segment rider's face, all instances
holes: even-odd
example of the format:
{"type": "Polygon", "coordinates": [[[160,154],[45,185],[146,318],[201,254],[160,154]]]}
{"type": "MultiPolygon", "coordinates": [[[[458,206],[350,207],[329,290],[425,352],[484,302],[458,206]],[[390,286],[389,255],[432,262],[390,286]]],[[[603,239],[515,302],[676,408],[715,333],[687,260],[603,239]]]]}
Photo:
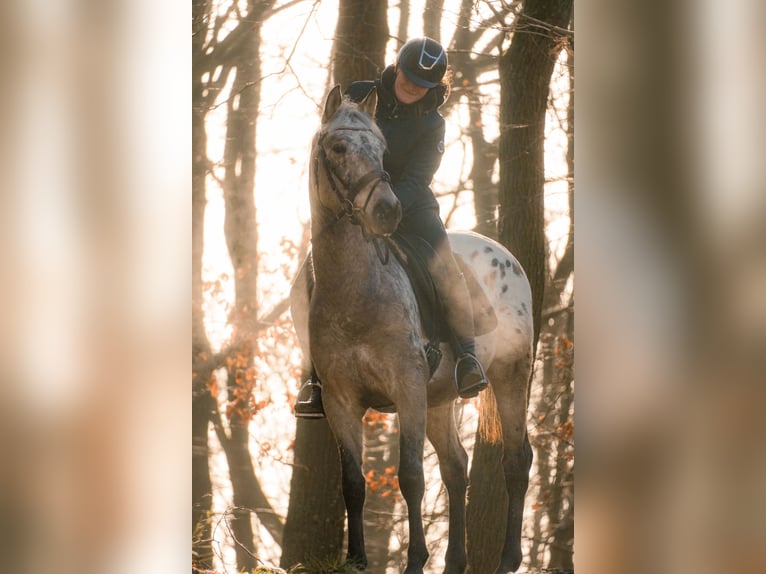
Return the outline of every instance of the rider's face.
{"type": "Polygon", "coordinates": [[[395,96],[402,104],[411,104],[416,102],[423,98],[428,91],[428,88],[421,87],[410,81],[406,76],[401,69],[397,69],[397,71],[394,86],[395,96]]]}

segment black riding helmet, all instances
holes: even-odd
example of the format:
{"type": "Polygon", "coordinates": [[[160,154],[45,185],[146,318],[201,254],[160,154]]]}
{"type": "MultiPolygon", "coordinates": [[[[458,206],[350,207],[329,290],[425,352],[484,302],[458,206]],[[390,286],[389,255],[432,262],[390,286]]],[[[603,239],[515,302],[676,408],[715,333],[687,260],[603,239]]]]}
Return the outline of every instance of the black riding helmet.
{"type": "Polygon", "coordinates": [[[447,69],[447,56],[442,46],[432,38],[424,37],[410,40],[403,45],[397,56],[397,64],[409,80],[419,86],[430,89],[436,87],[442,79],[447,69]]]}

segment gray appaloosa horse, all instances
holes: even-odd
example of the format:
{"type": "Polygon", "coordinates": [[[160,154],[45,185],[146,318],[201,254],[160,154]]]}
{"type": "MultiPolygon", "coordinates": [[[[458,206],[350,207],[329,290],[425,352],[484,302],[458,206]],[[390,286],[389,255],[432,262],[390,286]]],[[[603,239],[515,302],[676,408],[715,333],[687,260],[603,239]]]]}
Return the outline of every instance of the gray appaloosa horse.
{"type": "MultiPolygon", "coordinates": [[[[465,502],[467,482],[467,454],[460,442],[452,408],[457,395],[454,380],[454,357],[448,345],[442,345],[443,360],[432,378],[424,350],[424,335],[416,299],[407,274],[396,258],[385,259],[376,243],[394,232],[401,218],[401,208],[381,164],[386,140],[368,114],[375,109],[375,93],[358,105],[345,99],[337,85],[327,96],[320,129],[314,137],[310,173],[311,228],[314,284],[309,303],[304,280],[297,278],[291,295],[294,320],[305,358],[310,358],[323,385],[323,401],[327,420],[338,443],[342,462],[343,492],[348,518],[348,559],[363,569],[367,564],[363,535],[365,481],[362,471],[362,418],[368,408],[393,403],[399,416],[400,436],[399,486],[408,508],[409,534],[406,574],[422,573],[428,557],[420,509],[424,493],[423,452],[425,435],[438,453],[441,475],[449,496],[449,530],[445,574],[464,573],[466,566],[465,535],[465,502]]],[[[487,370],[491,390],[483,391],[481,405],[489,405],[497,424],[496,440],[503,440],[503,465],[509,501],[504,546],[496,573],[514,572],[520,565],[522,557],[520,542],[523,506],[532,456],[525,425],[532,352],[531,294],[527,279],[517,260],[499,243],[473,233],[449,233],[453,250],[472,268],[497,318],[496,329],[477,338],[477,354],[487,370]]]]}

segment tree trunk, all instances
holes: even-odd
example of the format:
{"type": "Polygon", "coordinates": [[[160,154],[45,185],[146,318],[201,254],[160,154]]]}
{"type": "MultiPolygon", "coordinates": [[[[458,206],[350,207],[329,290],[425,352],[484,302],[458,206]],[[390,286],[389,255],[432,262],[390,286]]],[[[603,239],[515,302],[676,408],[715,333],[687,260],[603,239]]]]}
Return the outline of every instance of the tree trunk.
{"type": "Polygon", "coordinates": [[[387,2],[383,0],[340,0],[338,21],[333,49],[332,65],[334,82],[341,85],[344,91],[353,81],[377,79],[383,68],[386,43],[388,39],[387,2]]]}
{"type": "Polygon", "coordinates": [[[494,572],[499,563],[505,532],[505,521],[508,501],[501,463],[502,457],[502,444],[489,444],[477,433],[471,467],[467,497],[467,512],[466,516],[468,573],[475,574],[494,572]]]}
{"type": "MultiPolygon", "coordinates": [[[[566,458],[564,441],[560,439],[557,451],[557,464],[556,479],[551,507],[551,515],[558,519],[552,534],[551,557],[548,567],[563,570],[573,570],[574,508],[574,476],[573,471],[566,458]],[[565,500],[568,504],[562,515],[561,508],[565,500]]],[[[567,152],[569,213],[570,223],[567,247],[554,276],[554,285],[564,283],[574,269],[574,82],[574,51],[572,46],[567,55],[567,63],[570,87],[567,120],[568,147],[567,152]]],[[[563,391],[560,412],[561,424],[572,421],[570,408],[574,400],[572,386],[572,374],[574,355],[574,315],[570,305],[564,316],[563,332],[571,347],[562,351],[566,354],[568,370],[562,373],[563,391]]]]}
{"type": "Polygon", "coordinates": [[[553,572],[573,572],[574,568],[573,561],[574,531],[574,496],[569,497],[569,504],[563,517],[553,532],[550,555],[551,557],[548,565],[548,569],[553,572]]]}
{"type": "MultiPolygon", "coordinates": [[[[208,515],[212,507],[212,489],[209,466],[208,433],[212,398],[205,385],[211,373],[193,372],[192,387],[192,527],[196,539],[194,549],[198,556],[200,568],[212,568],[211,530],[208,515]]],[[[192,350],[193,364],[206,360],[210,352],[210,346],[205,332],[201,308],[202,292],[201,264],[202,256],[202,241],[205,204],[204,170],[201,178],[197,177],[198,163],[203,163],[207,155],[202,156],[198,162],[195,149],[193,172],[193,198],[192,309],[192,350]]],[[[204,117],[201,123],[193,118],[193,147],[197,147],[199,139],[204,142],[204,117]]]]}
{"type": "Polygon", "coordinates": [[[575,89],[575,69],[574,40],[571,40],[567,56],[567,66],[569,78],[569,97],[567,113],[567,175],[569,220],[568,239],[564,254],[558,264],[554,277],[554,283],[557,284],[565,280],[574,270],[574,221],[575,217],[574,200],[574,177],[575,167],[574,163],[575,143],[574,133],[575,119],[574,115],[575,89]]]}
{"type": "Polygon", "coordinates": [[[499,145],[501,213],[499,234],[501,242],[518,257],[530,280],[533,296],[534,342],[536,346],[539,335],[547,263],[544,221],[544,158],[545,120],[551,75],[565,36],[561,33],[570,22],[573,0],[525,0],[522,12],[517,18],[511,46],[501,57],[499,72],[501,85],[500,122],[500,141],[499,145]]]}
{"type": "Polygon", "coordinates": [[[410,15],[410,4],[409,0],[400,0],[399,5],[399,19],[397,31],[397,52],[407,40],[410,15]]]}
{"type": "Polygon", "coordinates": [[[212,488],[209,465],[209,451],[207,435],[208,431],[210,404],[213,398],[209,396],[193,397],[192,402],[192,528],[194,558],[193,563],[198,569],[209,570],[213,569],[212,529],[209,516],[212,506],[212,488]]]}
{"type": "Polygon", "coordinates": [[[309,421],[298,419],[294,452],[294,461],[287,518],[285,525],[280,566],[286,569],[309,560],[334,560],[340,557],[343,546],[344,524],[344,504],[342,494],[339,456],[332,434],[325,420],[309,421]]]}
{"type": "MultiPolygon", "coordinates": [[[[204,243],[204,222],[206,202],[207,138],[205,124],[207,105],[203,96],[203,85],[201,75],[195,74],[192,79],[192,277],[192,351],[193,363],[206,360],[210,352],[210,345],[205,331],[202,307],[203,298],[202,259],[204,243]]],[[[192,394],[192,527],[194,560],[192,565],[202,569],[213,569],[212,530],[209,516],[212,506],[212,488],[209,465],[208,433],[212,398],[204,386],[209,376],[203,373],[193,373],[192,387],[203,390],[192,394]]],[[[195,60],[202,55],[207,19],[210,9],[209,2],[195,1],[193,5],[193,24],[192,55],[195,60]]]]}
{"type": "Polygon", "coordinates": [[[427,0],[423,13],[423,29],[424,35],[429,37],[441,43],[441,28],[444,0],[427,0]]]}
{"type": "MultiPolygon", "coordinates": [[[[544,225],[544,159],[545,119],[551,75],[561,46],[561,34],[557,28],[569,24],[573,0],[526,0],[517,22],[510,48],[500,58],[499,71],[501,86],[499,155],[501,212],[499,233],[500,241],[517,256],[525,269],[532,285],[535,348],[539,337],[541,313],[546,276],[546,241],[544,225]]],[[[491,571],[496,567],[501,545],[494,539],[504,533],[503,517],[506,495],[496,491],[503,482],[497,447],[477,440],[471,472],[471,485],[469,495],[469,570],[474,573],[491,571]],[[477,505],[486,500],[495,500],[494,504],[477,505]]]]}
{"type": "Polygon", "coordinates": [[[574,521],[573,506],[573,477],[567,457],[567,441],[560,435],[571,421],[569,412],[572,404],[571,379],[571,371],[569,371],[564,388],[559,387],[562,397],[559,413],[558,424],[559,433],[556,451],[556,459],[554,480],[551,485],[551,499],[549,513],[549,522],[551,530],[551,552],[548,568],[553,569],[568,570],[573,569],[573,525],[574,521]]]}
{"type": "Polygon", "coordinates": [[[250,487],[255,480],[254,468],[250,457],[248,426],[250,420],[249,405],[250,388],[248,384],[252,379],[252,361],[257,313],[257,243],[256,210],[254,192],[256,144],[256,125],[260,95],[260,64],[259,60],[260,24],[253,25],[252,20],[258,16],[251,12],[238,26],[245,26],[245,38],[233,57],[236,70],[231,92],[227,104],[227,123],[224,153],[224,190],[225,212],[224,230],[230,259],[234,270],[235,302],[230,320],[233,324],[232,349],[236,356],[235,365],[228,368],[227,387],[229,399],[228,415],[231,434],[226,452],[232,486],[234,510],[231,524],[239,569],[250,570],[256,566],[251,513],[255,508],[250,487]]]}

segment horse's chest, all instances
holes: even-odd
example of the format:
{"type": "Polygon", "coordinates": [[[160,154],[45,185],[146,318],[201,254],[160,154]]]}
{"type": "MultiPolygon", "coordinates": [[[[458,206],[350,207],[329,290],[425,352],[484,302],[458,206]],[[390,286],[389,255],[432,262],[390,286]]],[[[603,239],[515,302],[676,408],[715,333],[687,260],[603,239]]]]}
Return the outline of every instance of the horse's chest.
{"type": "Polygon", "coordinates": [[[331,290],[326,293],[318,292],[312,297],[309,323],[312,341],[312,345],[353,346],[370,344],[377,347],[386,341],[410,339],[407,335],[416,328],[416,305],[407,306],[401,298],[391,298],[380,292],[365,293],[363,297],[358,293],[345,293],[339,290],[331,290]]]}
{"type": "Polygon", "coordinates": [[[333,342],[339,342],[350,343],[363,341],[366,337],[370,329],[369,323],[360,321],[357,317],[344,313],[333,313],[326,309],[320,308],[316,313],[312,314],[310,326],[312,333],[317,340],[333,342]]]}

